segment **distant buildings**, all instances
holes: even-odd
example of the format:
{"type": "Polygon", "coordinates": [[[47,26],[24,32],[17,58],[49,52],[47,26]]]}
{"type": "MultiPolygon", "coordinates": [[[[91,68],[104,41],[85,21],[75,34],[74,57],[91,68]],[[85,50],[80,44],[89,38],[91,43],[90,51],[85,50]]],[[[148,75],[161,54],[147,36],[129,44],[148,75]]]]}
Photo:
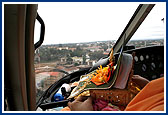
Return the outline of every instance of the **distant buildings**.
{"type": "Polygon", "coordinates": [[[62,57],[61,60],[61,62],[67,62],[67,57],[62,57]]]}
{"type": "Polygon", "coordinates": [[[86,62],[88,64],[86,65],[92,66],[98,61],[96,60],[90,60],[86,62]]]}
{"type": "Polygon", "coordinates": [[[103,50],[101,46],[91,46],[89,47],[83,47],[84,50],[90,50],[91,52],[102,51],[103,53],[104,49],[103,50]]]}
{"type": "MultiPolygon", "coordinates": [[[[76,71],[82,68],[90,67],[94,65],[98,60],[98,59],[95,55],[93,56],[89,54],[97,54],[98,52],[102,52],[102,57],[108,55],[115,42],[113,41],[106,41],[105,42],[101,42],[81,43],[75,44],[69,45],[71,44],[63,45],[48,45],[44,46],[42,50],[46,53],[47,51],[50,52],[51,48],[56,49],[54,50],[59,50],[59,52],[63,52],[65,49],[68,54],[65,55],[61,54],[57,53],[59,54],[52,53],[54,54],[47,54],[48,57],[48,55],[51,56],[52,55],[56,56],[60,55],[59,60],[55,60],[50,62],[44,63],[40,63],[42,55],[40,55],[40,51],[38,50],[36,50],[35,55],[35,59],[34,57],[35,62],[36,82],[37,89],[38,88],[43,88],[42,90],[46,89],[47,88],[52,84],[62,78],[65,74],[60,72],[52,71],[55,69],[57,69],[65,71],[69,73],[75,72],[76,71]],[[75,56],[71,57],[69,51],[70,53],[75,52],[76,49],[77,51],[77,47],[78,47],[85,52],[85,55],[75,56]]],[[[138,40],[130,41],[127,45],[131,46],[135,46],[137,48],[156,45],[164,45],[164,40],[162,39],[160,40],[138,40]]]]}
{"type": "Polygon", "coordinates": [[[74,63],[83,64],[83,57],[79,57],[75,56],[76,57],[72,57],[74,63]]]}

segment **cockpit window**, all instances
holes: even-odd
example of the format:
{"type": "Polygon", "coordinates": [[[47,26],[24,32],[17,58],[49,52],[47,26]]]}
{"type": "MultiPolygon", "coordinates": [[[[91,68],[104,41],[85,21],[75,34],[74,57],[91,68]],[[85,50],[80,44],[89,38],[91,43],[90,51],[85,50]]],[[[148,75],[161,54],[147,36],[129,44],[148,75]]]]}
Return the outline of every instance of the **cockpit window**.
{"type": "MultiPolygon", "coordinates": [[[[80,69],[90,67],[97,62],[100,58],[105,57],[108,55],[111,49],[134,13],[139,4],[138,2],[133,3],[93,2],[62,2],[54,3],[38,3],[38,12],[43,19],[45,23],[46,29],[44,42],[42,46],[35,51],[35,60],[34,58],[35,66],[36,79],[37,95],[37,100],[42,93],[52,84],[60,79],[67,74],[71,73],[80,69]]],[[[132,38],[128,45],[133,45],[137,47],[141,44],[143,47],[149,44],[154,43],[158,45],[163,45],[164,32],[165,8],[164,4],[160,3],[157,7],[157,4],[145,22],[140,27],[132,38]],[[144,44],[144,39],[146,40],[151,39],[150,43],[146,42],[144,44]],[[153,39],[161,39],[161,41],[154,42],[153,39]]],[[[35,42],[39,37],[40,28],[38,23],[36,23],[35,28],[35,42]]]]}
{"type": "Polygon", "coordinates": [[[135,33],[128,44],[129,45],[135,45],[137,49],[138,48],[149,46],[160,45],[164,45],[165,31],[165,24],[166,8],[166,4],[162,3],[157,3],[152,10],[148,15],[147,17],[139,28],[135,33]]]}

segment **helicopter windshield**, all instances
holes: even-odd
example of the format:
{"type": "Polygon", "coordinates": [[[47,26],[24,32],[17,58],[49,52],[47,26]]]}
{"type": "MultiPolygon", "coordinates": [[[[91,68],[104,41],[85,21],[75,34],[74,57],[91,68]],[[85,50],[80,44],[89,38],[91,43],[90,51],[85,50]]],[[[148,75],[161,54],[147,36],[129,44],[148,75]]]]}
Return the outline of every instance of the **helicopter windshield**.
{"type": "MultiPolygon", "coordinates": [[[[132,16],[139,4],[140,3],[123,3],[103,2],[75,3],[77,2],[67,3],[38,3],[38,12],[43,19],[45,23],[46,27],[45,39],[42,46],[36,50],[35,55],[35,64],[37,95],[36,99],[38,99],[45,90],[52,84],[60,79],[65,75],[76,71],[82,68],[90,67],[96,63],[100,58],[108,56],[109,52],[116,42],[120,35],[132,16]]],[[[149,46],[154,45],[164,45],[164,30],[165,8],[165,4],[159,3],[153,8],[154,10],[149,15],[142,25],[137,31],[127,45],[134,45],[136,48],[149,46]]],[[[38,23],[36,23],[35,27],[35,38],[38,39],[39,31],[38,29],[39,27],[38,23]]]]}

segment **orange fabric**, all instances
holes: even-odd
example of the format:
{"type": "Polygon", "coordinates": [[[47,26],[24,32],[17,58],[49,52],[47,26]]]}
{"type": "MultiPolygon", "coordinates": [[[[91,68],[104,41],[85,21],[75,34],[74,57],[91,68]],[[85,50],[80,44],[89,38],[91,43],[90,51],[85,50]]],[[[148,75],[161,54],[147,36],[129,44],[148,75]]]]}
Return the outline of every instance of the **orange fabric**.
{"type": "Polygon", "coordinates": [[[157,79],[152,81],[145,86],[134,98],[128,105],[125,110],[126,111],[164,111],[164,77],[157,79]]]}
{"type": "Polygon", "coordinates": [[[69,107],[68,106],[62,109],[60,110],[63,111],[71,111],[69,107]]]}

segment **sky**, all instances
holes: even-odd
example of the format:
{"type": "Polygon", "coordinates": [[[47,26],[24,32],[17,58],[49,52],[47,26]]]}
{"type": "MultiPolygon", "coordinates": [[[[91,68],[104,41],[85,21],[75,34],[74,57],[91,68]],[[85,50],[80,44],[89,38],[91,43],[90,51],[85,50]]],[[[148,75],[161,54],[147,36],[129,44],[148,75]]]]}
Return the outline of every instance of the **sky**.
{"type": "MultiPolygon", "coordinates": [[[[42,18],[45,24],[46,29],[45,34],[44,45],[49,44],[53,44],[74,43],[87,42],[96,41],[117,40],[122,32],[134,13],[136,9],[140,3],[138,2],[101,2],[48,2],[42,3],[38,3],[38,13],[42,18]]],[[[165,22],[161,21],[162,18],[166,19],[166,3],[158,2],[154,7],[143,23],[132,38],[133,39],[142,39],[146,38],[150,39],[157,38],[163,38],[165,33],[165,22]]],[[[39,38],[40,30],[40,25],[36,20],[35,29],[35,42],[37,42],[39,38]]]]}

